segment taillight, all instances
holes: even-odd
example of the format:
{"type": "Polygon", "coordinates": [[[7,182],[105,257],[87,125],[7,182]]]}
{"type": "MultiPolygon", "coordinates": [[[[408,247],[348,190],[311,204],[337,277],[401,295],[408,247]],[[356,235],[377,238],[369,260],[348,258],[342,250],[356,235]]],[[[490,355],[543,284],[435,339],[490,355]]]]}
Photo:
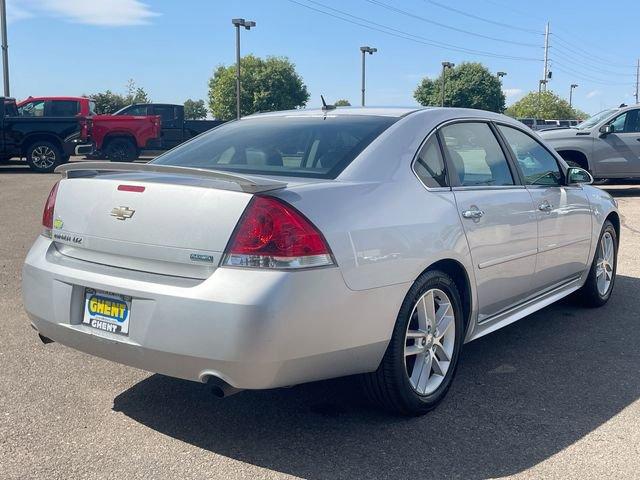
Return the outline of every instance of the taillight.
{"type": "Polygon", "coordinates": [[[92,129],[93,124],[92,119],[88,118],[85,117],[80,120],[81,130],[81,139],[85,140],[90,137],[92,129]]]}
{"type": "Polygon", "coordinates": [[[245,210],[228,244],[222,264],[228,266],[263,268],[290,269],[332,265],[334,263],[331,252],[323,236],[314,225],[293,207],[281,200],[266,196],[254,196],[245,210]]]}
{"type": "Polygon", "coordinates": [[[59,182],[56,182],[52,188],[47,198],[44,208],[42,216],[42,224],[44,228],[43,233],[46,237],[51,237],[51,230],[53,229],[54,217],[54,212],[57,193],[59,182]]]}

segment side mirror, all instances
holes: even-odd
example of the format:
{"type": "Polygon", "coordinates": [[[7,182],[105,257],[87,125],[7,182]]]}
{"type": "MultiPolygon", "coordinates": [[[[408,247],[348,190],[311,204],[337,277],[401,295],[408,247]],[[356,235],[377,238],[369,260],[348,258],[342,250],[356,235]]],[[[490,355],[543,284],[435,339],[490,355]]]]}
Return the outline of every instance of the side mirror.
{"type": "Polygon", "coordinates": [[[587,171],[581,168],[577,167],[569,167],[566,175],[567,181],[567,185],[570,186],[575,185],[592,184],[594,180],[591,174],[587,171]]]}
{"type": "Polygon", "coordinates": [[[615,128],[614,125],[610,124],[608,124],[601,127],[600,127],[599,131],[604,135],[610,134],[615,132],[615,128]]]}

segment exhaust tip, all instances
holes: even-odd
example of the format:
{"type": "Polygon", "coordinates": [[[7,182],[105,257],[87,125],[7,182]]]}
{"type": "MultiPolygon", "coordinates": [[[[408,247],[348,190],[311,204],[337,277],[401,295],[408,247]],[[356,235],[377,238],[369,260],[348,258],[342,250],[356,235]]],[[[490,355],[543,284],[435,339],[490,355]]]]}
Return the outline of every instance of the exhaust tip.
{"type": "Polygon", "coordinates": [[[38,336],[44,345],[55,342],[51,339],[42,335],[43,334],[38,333],[38,336]]]}
{"type": "Polygon", "coordinates": [[[217,377],[209,376],[206,383],[212,387],[211,390],[212,394],[217,398],[221,399],[226,398],[240,392],[244,389],[239,389],[232,386],[223,380],[217,377]]]}

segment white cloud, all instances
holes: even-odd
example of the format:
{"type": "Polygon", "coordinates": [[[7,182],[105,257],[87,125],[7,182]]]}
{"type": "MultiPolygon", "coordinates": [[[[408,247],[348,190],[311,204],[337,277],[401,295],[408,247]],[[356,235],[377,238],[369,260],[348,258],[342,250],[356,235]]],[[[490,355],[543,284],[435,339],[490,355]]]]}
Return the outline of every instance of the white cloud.
{"type": "Polygon", "coordinates": [[[590,99],[595,97],[601,95],[602,92],[598,90],[592,90],[586,94],[586,98],[590,99]]]}
{"type": "Polygon", "coordinates": [[[8,7],[8,17],[17,20],[37,16],[52,16],[62,18],[71,22],[91,25],[106,26],[125,26],[149,24],[153,18],[160,14],[152,11],[148,5],[138,0],[22,0],[18,8],[16,0],[10,0],[8,7]]]}
{"type": "Polygon", "coordinates": [[[507,98],[511,98],[519,96],[523,93],[522,89],[516,88],[506,88],[508,89],[503,89],[503,92],[507,98]]]}

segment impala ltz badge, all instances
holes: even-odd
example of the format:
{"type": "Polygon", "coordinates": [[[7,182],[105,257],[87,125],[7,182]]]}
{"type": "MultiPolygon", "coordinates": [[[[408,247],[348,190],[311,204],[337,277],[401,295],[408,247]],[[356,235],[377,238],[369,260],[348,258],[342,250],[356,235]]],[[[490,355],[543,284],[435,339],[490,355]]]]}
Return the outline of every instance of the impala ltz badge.
{"type": "Polygon", "coordinates": [[[123,220],[123,221],[130,218],[134,215],[135,211],[135,210],[128,208],[130,207],[123,206],[119,206],[121,207],[116,207],[112,209],[110,215],[115,217],[115,218],[119,220],[123,220]]]}

